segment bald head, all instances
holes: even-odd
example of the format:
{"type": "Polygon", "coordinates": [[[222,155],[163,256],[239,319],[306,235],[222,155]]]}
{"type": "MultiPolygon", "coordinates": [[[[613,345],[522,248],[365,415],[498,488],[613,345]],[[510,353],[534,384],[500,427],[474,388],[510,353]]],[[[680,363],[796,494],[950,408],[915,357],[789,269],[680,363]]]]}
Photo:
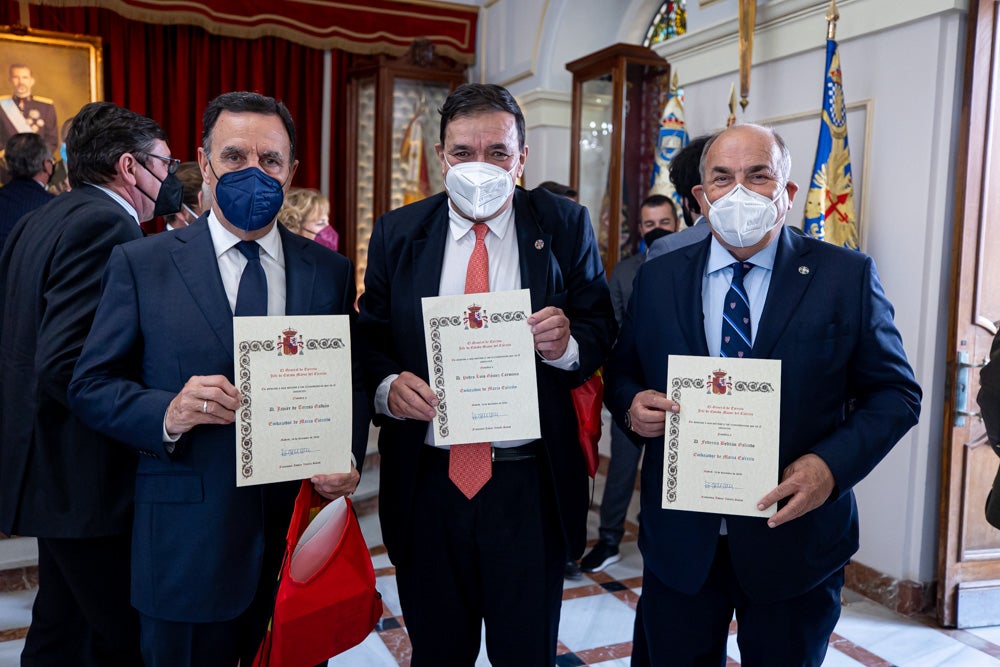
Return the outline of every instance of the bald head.
{"type": "Polygon", "coordinates": [[[706,158],[715,143],[721,140],[728,149],[736,145],[740,151],[749,146],[758,145],[772,155],[777,172],[783,182],[787,182],[790,176],[791,162],[791,157],[787,147],[781,136],[772,128],[751,124],[744,124],[734,126],[718,132],[707,141],[703,150],[699,167],[702,181],[704,184],[706,173],[706,158]]]}

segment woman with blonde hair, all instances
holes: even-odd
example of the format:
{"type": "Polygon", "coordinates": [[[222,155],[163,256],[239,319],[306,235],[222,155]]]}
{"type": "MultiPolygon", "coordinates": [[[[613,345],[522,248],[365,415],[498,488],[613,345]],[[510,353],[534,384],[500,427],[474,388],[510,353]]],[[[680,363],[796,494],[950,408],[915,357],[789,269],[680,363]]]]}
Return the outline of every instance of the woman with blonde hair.
{"type": "Polygon", "coordinates": [[[292,188],[285,197],[283,205],[278,214],[278,220],[290,231],[309,239],[314,240],[331,249],[336,251],[338,244],[338,233],[329,225],[330,202],[319,190],[304,188],[292,188]]]}

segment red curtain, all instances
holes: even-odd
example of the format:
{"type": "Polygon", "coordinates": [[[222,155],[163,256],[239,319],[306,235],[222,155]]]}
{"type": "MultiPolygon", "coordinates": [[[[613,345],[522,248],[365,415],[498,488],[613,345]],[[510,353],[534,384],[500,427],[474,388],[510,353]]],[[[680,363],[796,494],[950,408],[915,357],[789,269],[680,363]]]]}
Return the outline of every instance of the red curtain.
{"type": "MultiPolygon", "coordinates": [[[[38,7],[30,6],[30,28],[98,36],[103,41],[104,99],[155,119],[165,129],[173,156],[192,161],[201,142],[201,115],[210,100],[218,94],[234,90],[252,90],[282,100],[291,111],[297,130],[297,157],[300,162],[294,185],[320,188],[321,130],[323,99],[323,52],[271,36],[250,40],[213,35],[195,26],[146,24],[121,17],[110,10],[81,7],[38,7]]],[[[333,128],[342,125],[343,105],[335,102],[343,98],[345,53],[333,50],[333,128]]],[[[0,5],[0,24],[20,24],[18,3],[8,0],[0,5]]],[[[338,174],[332,173],[330,185],[343,183],[338,174]]],[[[334,155],[334,146],[326,147],[334,155]]]]}

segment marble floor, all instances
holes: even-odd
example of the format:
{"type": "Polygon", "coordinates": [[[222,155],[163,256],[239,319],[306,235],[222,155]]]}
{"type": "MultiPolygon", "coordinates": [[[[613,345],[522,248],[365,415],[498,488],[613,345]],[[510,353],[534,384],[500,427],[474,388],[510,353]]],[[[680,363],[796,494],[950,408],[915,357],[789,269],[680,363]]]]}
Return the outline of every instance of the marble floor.
{"type": "MultiPolygon", "coordinates": [[[[831,639],[825,666],[931,667],[938,666],[971,667],[1000,665],[1000,627],[965,630],[938,629],[930,617],[903,617],[851,591],[845,591],[843,614],[831,639]]],[[[565,583],[556,667],[594,666],[621,667],[628,666],[635,604],[641,591],[642,561],[636,545],[637,498],[633,499],[622,549],[623,559],[603,572],[565,583]]],[[[357,502],[362,527],[370,548],[385,611],[379,625],[362,644],[328,662],[331,667],[385,667],[409,665],[409,644],[399,606],[394,569],[385,554],[375,510],[374,490],[377,484],[377,474],[367,474],[358,496],[370,498],[357,502]]],[[[16,667],[28,623],[34,590],[0,593],[0,667],[16,667]]],[[[603,475],[598,475],[595,496],[595,507],[590,516],[590,535],[596,539],[598,521],[597,508],[603,485],[603,475]]],[[[729,666],[740,665],[734,622],[729,643],[729,666]]],[[[476,667],[490,665],[483,648],[476,667]]]]}

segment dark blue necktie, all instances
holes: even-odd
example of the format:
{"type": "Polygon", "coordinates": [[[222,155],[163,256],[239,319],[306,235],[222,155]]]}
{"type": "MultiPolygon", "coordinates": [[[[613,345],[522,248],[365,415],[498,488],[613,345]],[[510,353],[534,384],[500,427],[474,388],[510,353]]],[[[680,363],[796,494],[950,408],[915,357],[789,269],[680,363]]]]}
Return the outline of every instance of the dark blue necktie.
{"type": "Polygon", "coordinates": [[[238,289],[235,311],[235,316],[267,316],[267,285],[265,273],[260,260],[260,247],[256,241],[241,241],[235,246],[248,260],[241,277],[238,289]]]}
{"type": "Polygon", "coordinates": [[[745,262],[734,262],[731,266],[733,270],[732,282],[724,303],[720,356],[727,357],[747,357],[752,346],[752,335],[749,302],[743,281],[746,273],[754,267],[753,263],[745,262]]]}

